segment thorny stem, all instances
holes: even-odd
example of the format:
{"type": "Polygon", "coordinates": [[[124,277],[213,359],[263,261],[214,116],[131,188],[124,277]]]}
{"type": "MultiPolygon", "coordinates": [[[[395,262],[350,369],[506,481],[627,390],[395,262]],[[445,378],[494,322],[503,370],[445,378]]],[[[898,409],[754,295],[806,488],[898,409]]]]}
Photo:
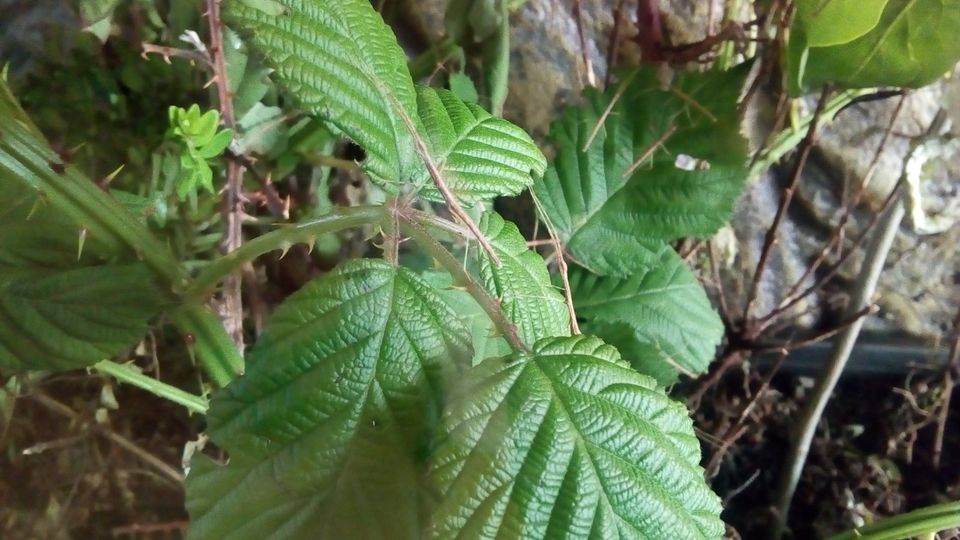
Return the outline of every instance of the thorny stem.
{"type": "Polygon", "coordinates": [[[829,93],[829,87],[825,86],[820,96],[816,110],[811,121],[797,158],[787,187],[784,191],[779,204],[772,224],[767,230],[757,267],[754,273],[743,314],[743,324],[747,327],[750,323],[750,312],[757,295],[760,283],[773,247],[777,239],[778,230],[786,215],[787,210],[790,205],[797,184],[815,141],[819,120],[824,110],[829,93]]]}
{"type": "MultiPolygon", "coordinates": [[[[56,207],[99,239],[118,249],[124,248],[133,251],[170,291],[177,293],[189,284],[189,276],[165,245],[159,241],[114,199],[108,196],[74,167],[65,165],[62,174],[51,168],[50,163],[59,163],[60,159],[47,145],[4,85],[0,85],[0,115],[21,121],[0,122],[0,170],[14,170],[31,188],[36,190],[41,200],[56,207]]],[[[242,359],[237,351],[228,343],[222,327],[211,328],[205,324],[207,314],[201,307],[195,305],[178,310],[173,322],[184,332],[197,334],[197,327],[203,330],[195,339],[202,367],[216,384],[224,387],[237,373],[242,372],[242,359]]]]}
{"type": "Polygon", "coordinates": [[[257,172],[251,159],[241,154],[234,154],[228,150],[227,156],[238,161],[245,169],[251,173],[261,186],[263,198],[269,211],[274,217],[285,220],[289,220],[289,198],[285,201],[281,199],[273,183],[269,174],[265,177],[257,172]]]}
{"type": "MultiPolygon", "coordinates": [[[[220,10],[220,0],[206,0],[207,18],[209,24],[210,42],[209,49],[212,61],[222,121],[229,128],[234,128],[236,122],[225,57],[220,10]]],[[[223,211],[226,228],[221,245],[222,253],[227,254],[239,248],[242,243],[242,224],[244,213],[242,192],[243,176],[243,166],[235,160],[228,160],[226,169],[227,181],[224,192],[223,211]]],[[[222,313],[224,326],[238,350],[242,352],[244,347],[242,290],[242,273],[238,271],[233,273],[226,278],[222,293],[222,313]]]]}
{"type": "Polygon", "coordinates": [[[385,208],[380,206],[358,206],[337,209],[329,214],[317,219],[301,223],[286,225],[276,230],[258,237],[213,262],[200,273],[185,292],[186,298],[201,298],[208,294],[223,278],[235,272],[245,264],[268,252],[280,249],[285,251],[297,243],[312,243],[317,236],[349,228],[379,222],[385,215],[385,208]]]}
{"type": "Polygon", "coordinates": [[[475,299],[510,345],[514,351],[527,351],[527,347],[520,338],[517,327],[510,321],[502,309],[500,301],[492,296],[471,277],[464,269],[461,263],[445,248],[424,229],[422,225],[409,215],[398,212],[396,214],[401,232],[412,238],[418,245],[422,249],[439,262],[451,275],[458,284],[466,289],[469,294],[475,299]]]}
{"type": "Polygon", "coordinates": [[[212,68],[212,62],[209,56],[198,50],[184,49],[153,44],[143,41],[141,57],[148,60],[148,54],[159,54],[163,59],[165,63],[170,64],[170,57],[177,57],[183,58],[192,62],[197,62],[212,68]]]}
{"type": "Polygon", "coordinates": [[[400,235],[397,215],[399,211],[400,199],[395,197],[386,205],[390,209],[389,214],[384,219],[382,236],[383,240],[383,244],[382,248],[385,260],[393,266],[399,265],[399,253],[400,235]]]}
{"type": "Polygon", "coordinates": [[[495,265],[499,267],[502,263],[489,241],[478,227],[471,217],[467,214],[447,185],[442,175],[434,162],[424,141],[410,117],[401,111],[401,117],[412,137],[414,144],[415,150],[425,166],[435,186],[441,194],[451,214],[468,228],[495,265]]]}

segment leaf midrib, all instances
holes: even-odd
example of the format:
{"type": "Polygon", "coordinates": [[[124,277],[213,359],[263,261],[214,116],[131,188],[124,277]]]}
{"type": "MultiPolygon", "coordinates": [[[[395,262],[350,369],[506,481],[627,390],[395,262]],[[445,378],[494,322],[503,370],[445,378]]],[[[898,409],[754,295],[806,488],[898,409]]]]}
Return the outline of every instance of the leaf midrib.
{"type": "MultiPolygon", "coordinates": [[[[571,431],[575,434],[577,448],[584,452],[588,459],[595,482],[600,486],[605,486],[598,472],[598,467],[591,452],[587,450],[586,445],[596,445],[585,438],[582,434],[562,397],[552,379],[537,363],[546,360],[550,355],[538,355],[531,363],[548,386],[552,396],[551,401],[555,398],[559,408],[562,412],[565,420],[571,427],[571,431]]],[[[633,530],[643,533],[616,510],[607,495],[605,487],[601,487],[599,491],[605,505],[618,520],[633,530]]],[[[682,518],[682,512],[677,512],[677,508],[686,510],[686,506],[671,493],[664,491],[664,495],[671,501],[674,513],[681,522],[688,522],[682,518]]],[[[596,357],[574,354],[565,354],[566,358],[574,359],[579,356],[596,361],[596,357]]],[[[626,462],[630,468],[643,472],[640,468],[630,462],[626,462]]],[[[658,428],[645,419],[639,419],[654,429],[658,428]]],[[[622,406],[604,399],[608,403],[622,410],[622,406]]],[[[668,441],[670,445],[670,453],[675,453],[672,441],[668,441]]],[[[681,464],[687,465],[682,456],[678,456],[681,464]]],[[[583,392],[573,387],[566,387],[573,391],[583,392]]],[[[589,394],[594,398],[603,399],[598,395],[589,394]]],[[[604,450],[615,456],[610,450],[604,450]]],[[[694,526],[699,532],[699,527],[694,526]]]]}
{"type": "Polygon", "coordinates": [[[896,15],[891,23],[884,30],[864,60],[852,74],[850,78],[855,78],[860,74],[879,52],[890,34],[894,29],[913,7],[917,0],[908,0],[908,2],[902,10],[896,15]]]}

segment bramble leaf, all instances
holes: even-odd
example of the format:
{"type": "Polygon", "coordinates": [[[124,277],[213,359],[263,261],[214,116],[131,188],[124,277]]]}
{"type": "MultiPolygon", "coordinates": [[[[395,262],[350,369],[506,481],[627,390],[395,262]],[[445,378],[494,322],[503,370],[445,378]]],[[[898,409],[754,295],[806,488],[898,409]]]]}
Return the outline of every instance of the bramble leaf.
{"type": "MultiPolygon", "coordinates": [[[[475,104],[465,103],[448,90],[437,90],[427,87],[417,87],[419,110],[428,138],[430,151],[437,167],[451,191],[461,200],[468,204],[501,196],[517,195],[532,184],[531,175],[542,176],[546,167],[546,159],[527,133],[509,122],[491,115],[475,104]]],[[[420,184],[428,187],[420,193],[424,196],[437,201],[442,200],[425,170],[418,179],[420,184]]]]}
{"type": "Polygon", "coordinates": [[[622,98],[604,114],[618,88],[612,88],[606,93],[586,92],[584,107],[571,108],[552,126],[550,136],[557,155],[542,179],[536,180],[533,189],[552,228],[574,259],[596,273],[626,275],[636,268],[655,264],[665,242],[684,236],[706,236],[715,232],[729,217],[746,178],[746,142],[740,132],[736,102],[746,74],[744,66],[725,72],[681,74],[669,90],[661,90],[652,69],[625,74],[623,81],[629,81],[622,98]]]}
{"type": "Polygon", "coordinates": [[[609,342],[630,344],[629,350],[620,349],[621,353],[639,371],[655,377],[662,384],[670,384],[678,371],[691,375],[704,372],[714,358],[717,347],[724,333],[724,325],[713,308],[702,286],[679,255],[670,246],[664,246],[658,264],[638,270],[626,278],[597,276],[579,268],[570,271],[571,288],[577,313],[584,321],[583,330],[589,333],[595,333],[606,340],[608,332],[612,338],[609,342]],[[672,366],[673,377],[665,377],[662,365],[672,366]],[[621,323],[632,330],[632,340],[622,333],[621,323]]]}
{"type": "Polygon", "coordinates": [[[542,339],[530,354],[486,360],[466,373],[441,422],[438,445],[431,468],[431,477],[444,495],[433,516],[433,539],[458,538],[499,539],[720,538],[724,531],[720,502],[705,483],[699,463],[700,448],[685,407],[657,389],[653,379],[634,372],[612,348],[593,336],[542,339]]]}
{"type": "Polygon", "coordinates": [[[81,250],[81,233],[78,227],[0,171],[0,184],[9,198],[0,212],[0,367],[19,369],[73,369],[90,365],[109,357],[134,344],[146,333],[148,320],[160,312],[161,298],[158,287],[143,263],[111,264],[111,246],[96,239],[84,237],[81,250]]]}
{"type": "Polygon", "coordinates": [[[456,315],[425,282],[410,271],[380,261],[354,260],[306,286],[283,303],[248,356],[248,371],[212,399],[208,420],[210,438],[230,453],[230,463],[221,467],[204,458],[195,458],[187,482],[187,506],[192,518],[190,539],[333,538],[417,538],[424,524],[427,495],[422,489],[430,431],[439,409],[449,370],[469,360],[468,334],[456,315]]]}
{"type": "Polygon", "coordinates": [[[516,324],[521,338],[525,344],[532,345],[541,338],[549,337],[566,336],[570,334],[570,321],[564,298],[556,287],[552,285],[549,274],[542,258],[535,252],[528,248],[525,240],[515,225],[502,219],[498,214],[491,212],[483,216],[479,225],[482,232],[489,240],[501,262],[499,267],[485,253],[479,250],[479,273],[485,288],[502,302],[502,307],[508,318],[516,324]]]}
{"type": "Polygon", "coordinates": [[[395,185],[408,180],[421,165],[417,159],[411,132],[420,131],[414,86],[406,67],[406,57],[380,16],[366,0],[339,0],[335,2],[311,0],[277,0],[285,8],[275,15],[237,1],[226,4],[224,12],[225,20],[237,26],[242,36],[263,53],[276,70],[280,82],[297,98],[304,109],[322,116],[332,130],[351,139],[365,150],[364,170],[380,185],[395,185]]]}
{"type": "Polygon", "coordinates": [[[4,83],[0,82],[0,156],[0,188],[6,199],[0,210],[0,367],[16,369],[72,369],[94,364],[135,344],[146,333],[148,320],[161,311],[161,290],[143,263],[136,261],[127,246],[132,238],[148,240],[141,245],[160,248],[130,213],[118,202],[67,165],[49,147],[15,101],[4,83]],[[128,226],[120,233],[102,220],[105,215],[128,226]]]}
{"type": "Polygon", "coordinates": [[[280,82],[297,98],[305,109],[322,117],[334,131],[353,140],[367,152],[362,165],[373,181],[394,192],[403,184],[411,184],[429,199],[441,200],[429,172],[432,165],[455,196],[467,204],[501,195],[515,195],[531,184],[531,174],[538,177],[546,167],[546,160],[528,135],[515,126],[455,97],[452,93],[425,88],[414,89],[403,52],[375,9],[366,0],[343,0],[335,2],[312,0],[281,0],[289,10],[277,17],[233,1],[224,17],[246,31],[253,45],[263,52],[276,69],[280,82]]]}

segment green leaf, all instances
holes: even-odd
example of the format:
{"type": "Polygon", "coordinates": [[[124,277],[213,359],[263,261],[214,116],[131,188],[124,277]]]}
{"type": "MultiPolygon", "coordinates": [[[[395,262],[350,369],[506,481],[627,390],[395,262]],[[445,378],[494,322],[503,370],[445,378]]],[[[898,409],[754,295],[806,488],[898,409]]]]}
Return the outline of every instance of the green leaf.
{"type": "Polygon", "coordinates": [[[482,199],[518,193],[531,184],[531,173],[538,177],[546,167],[546,160],[526,133],[507,122],[493,117],[475,105],[463,103],[451,93],[427,88],[415,89],[406,66],[406,58],[389,29],[367,0],[324,2],[317,0],[282,0],[290,13],[275,17],[237,2],[229,4],[225,17],[246,32],[275,68],[282,84],[299,99],[304,108],[323,117],[335,132],[350,138],[367,152],[362,166],[374,182],[394,192],[405,182],[424,189],[424,196],[439,201],[430,173],[432,165],[457,198],[468,204],[482,199]]]}
{"type": "MultiPolygon", "coordinates": [[[[419,110],[428,138],[430,153],[446,184],[457,197],[468,204],[504,195],[517,195],[532,183],[531,175],[541,176],[546,168],[546,159],[527,133],[515,125],[491,115],[476,105],[463,102],[450,91],[417,87],[419,110]]],[[[428,187],[421,192],[425,197],[435,200],[443,200],[435,188],[428,187]]],[[[421,185],[430,186],[431,179],[425,169],[418,179],[421,185]]]]}
{"type": "Polygon", "coordinates": [[[283,148],[287,131],[286,116],[280,107],[266,106],[261,103],[257,103],[239,120],[238,125],[243,135],[238,139],[238,145],[243,153],[253,152],[265,155],[270,154],[277,147],[283,148]]]}
{"type": "Polygon", "coordinates": [[[807,45],[811,47],[819,47],[844,44],[867,33],[877,25],[888,0],[798,0],[796,4],[796,12],[793,31],[802,28],[806,37],[807,45]]]}
{"type": "Polygon", "coordinates": [[[283,303],[248,356],[247,372],[212,399],[208,420],[210,438],[230,453],[229,465],[219,466],[204,458],[193,460],[187,482],[187,506],[192,518],[190,539],[335,538],[418,538],[425,516],[426,493],[419,488],[425,470],[426,446],[447,383],[444,371],[469,358],[467,333],[454,312],[416,274],[379,261],[354,260],[305,287],[283,303]]]}
{"type": "Polygon", "coordinates": [[[206,159],[211,159],[220,156],[229,145],[233,137],[233,131],[230,129],[224,129],[215,134],[205,145],[198,149],[197,153],[199,157],[206,159]]]}
{"type": "Polygon", "coordinates": [[[210,143],[216,134],[219,122],[219,112],[215,110],[209,110],[201,116],[194,122],[190,124],[189,128],[192,141],[196,147],[201,147],[210,143]]]}
{"type": "Polygon", "coordinates": [[[485,288],[500,301],[505,314],[517,325],[521,339],[528,345],[532,345],[541,338],[570,335],[570,320],[564,299],[558,289],[552,285],[549,274],[542,258],[527,247],[526,241],[514,224],[503,220],[497,213],[488,213],[483,215],[479,224],[480,230],[489,240],[501,262],[500,267],[491,261],[486,253],[478,249],[480,277],[485,288]]]}
{"type": "Polygon", "coordinates": [[[35,195],[3,180],[7,200],[0,214],[0,367],[16,369],[71,369],[90,365],[109,357],[134,344],[146,333],[148,320],[161,310],[161,294],[149,271],[141,264],[108,264],[111,245],[94,238],[85,239],[79,258],[80,230],[35,195]]]}
{"type": "Polygon", "coordinates": [[[483,84],[490,110],[497,116],[501,115],[508,88],[510,49],[509,13],[522,5],[523,1],[488,0],[452,0],[447,6],[444,22],[447,32],[456,44],[481,58],[483,84]]]}
{"type": "Polygon", "coordinates": [[[80,0],[78,5],[81,18],[85,25],[89,25],[110,17],[121,0],[80,0]]]}
{"type": "Polygon", "coordinates": [[[263,99],[271,87],[269,76],[270,70],[259,57],[250,57],[245,46],[238,35],[229,28],[225,28],[223,34],[225,50],[225,59],[233,97],[234,111],[237,118],[242,118],[263,99]]]}
{"type": "Polygon", "coordinates": [[[789,44],[791,89],[795,94],[805,89],[814,89],[826,82],[832,82],[842,87],[857,88],[884,86],[909,87],[915,88],[929,84],[945,74],[960,58],[960,0],[887,0],[878,24],[868,32],[849,42],[830,46],[814,46],[810,43],[809,28],[802,28],[789,44]]]}
{"type": "Polygon", "coordinates": [[[536,180],[533,189],[552,228],[574,259],[597,274],[627,275],[635,268],[656,264],[665,241],[687,236],[707,237],[728,220],[746,178],[746,143],[740,132],[737,100],[746,72],[746,65],[726,72],[680,74],[670,90],[661,90],[652,69],[626,73],[622,80],[629,82],[622,97],[600,123],[617,87],[602,95],[594,91],[585,92],[585,106],[570,109],[552,126],[549,139],[556,149],[556,157],[542,179],[536,180]],[[634,172],[629,169],[640,161],[634,172]],[[689,168],[682,160],[693,163],[689,168]]]}
{"type": "Polygon", "coordinates": [[[657,381],[658,386],[665,389],[676,383],[679,379],[679,372],[675,367],[663,361],[656,350],[652,350],[650,344],[640,341],[638,334],[633,327],[625,323],[614,323],[592,322],[588,324],[584,324],[580,327],[589,334],[598,336],[610,345],[616,348],[623,358],[628,362],[635,371],[653,378],[657,381]]]}
{"type": "Polygon", "coordinates": [[[636,373],[618,357],[616,350],[594,337],[578,336],[541,340],[530,355],[491,359],[468,371],[451,401],[440,428],[438,447],[432,460],[431,477],[443,494],[433,518],[432,538],[511,539],[720,538],[724,531],[720,502],[703,480],[699,444],[684,406],[669,399],[650,378],[636,373]]]}
{"type": "Polygon", "coordinates": [[[406,67],[406,57],[380,16],[366,0],[339,0],[335,2],[312,0],[282,0],[277,2],[287,10],[277,16],[236,1],[225,4],[224,18],[265,55],[275,68],[279,80],[299,101],[303,108],[324,118],[332,130],[353,140],[367,152],[363,168],[378,185],[395,185],[408,180],[421,165],[416,156],[412,133],[419,132],[415,88],[406,67]]]}
{"type": "Polygon", "coordinates": [[[450,91],[461,100],[468,103],[478,103],[479,97],[475,84],[469,76],[461,72],[456,72],[449,75],[448,83],[450,91]]]}
{"type": "MultiPolygon", "coordinates": [[[[79,241],[84,238],[82,254],[86,257],[92,251],[109,258],[109,262],[135,259],[143,263],[163,285],[166,295],[172,290],[182,290],[187,285],[187,275],[170,252],[168,246],[158,240],[120,203],[55,154],[17,103],[4,82],[0,80],[0,139],[0,190],[9,198],[26,196],[28,210],[21,221],[46,208],[52,217],[37,222],[51,224],[60,219],[65,225],[54,230],[63,232],[75,242],[67,249],[59,250],[59,255],[70,254],[76,261],[79,241]],[[81,230],[87,233],[81,238],[81,230]]],[[[242,371],[243,361],[220,325],[205,324],[203,333],[198,332],[195,324],[203,311],[193,306],[186,306],[178,320],[184,322],[180,329],[195,334],[197,356],[213,381],[222,385],[235,373],[242,371]]],[[[36,241],[36,234],[47,226],[29,228],[21,239],[37,248],[48,249],[47,243],[36,241]]],[[[148,304],[150,281],[144,280],[141,285],[143,305],[148,304]]],[[[142,322],[131,319],[122,324],[138,325],[142,322]]],[[[98,265],[107,260],[93,262],[98,265]]]]}
{"type": "Polygon", "coordinates": [[[474,352],[470,365],[475,365],[488,358],[509,355],[512,351],[508,343],[502,336],[494,335],[491,321],[488,315],[471,295],[465,290],[456,286],[451,275],[447,272],[437,271],[426,271],[420,274],[423,279],[436,289],[445,302],[454,310],[470,332],[472,348],[474,352]]]}
{"type": "Polygon", "coordinates": [[[13,280],[5,269],[0,267],[0,367],[19,369],[71,369],[91,365],[111,356],[136,343],[147,331],[147,320],[160,311],[160,296],[149,271],[141,264],[131,264],[59,269],[46,271],[32,266],[28,275],[13,280]]]}
{"type": "Polygon", "coordinates": [[[621,350],[636,368],[655,377],[664,384],[672,381],[662,376],[663,370],[658,367],[649,370],[650,364],[658,363],[670,366],[675,370],[690,375],[703,373],[712,361],[724,332],[722,321],[712,307],[703,287],[680,256],[668,245],[661,252],[658,264],[639,269],[627,278],[597,276],[579,268],[571,269],[569,277],[577,315],[584,320],[584,332],[595,333],[605,339],[607,330],[619,341],[625,340],[618,328],[604,328],[610,324],[625,324],[634,331],[634,340],[629,355],[621,350]]]}

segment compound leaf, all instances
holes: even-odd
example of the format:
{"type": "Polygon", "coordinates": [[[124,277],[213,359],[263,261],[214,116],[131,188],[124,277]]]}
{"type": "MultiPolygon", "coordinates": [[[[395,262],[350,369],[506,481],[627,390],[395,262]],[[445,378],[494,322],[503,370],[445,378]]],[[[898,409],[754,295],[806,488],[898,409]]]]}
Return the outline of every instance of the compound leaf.
{"type": "Polygon", "coordinates": [[[627,278],[597,276],[580,268],[570,269],[570,283],[577,314],[584,322],[584,330],[596,334],[605,339],[610,331],[611,342],[619,344],[626,340],[626,336],[621,335],[619,325],[624,324],[633,331],[632,347],[620,351],[637,369],[658,379],[662,384],[671,382],[660,366],[650,366],[656,363],[671,366],[674,372],[678,371],[690,375],[702,373],[714,358],[715,352],[724,332],[724,325],[713,308],[702,286],[683,260],[671,247],[665,246],[656,265],[639,269],[627,278]]]}
{"type": "Polygon", "coordinates": [[[230,453],[230,463],[219,467],[206,458],[195,459],[187,481],[188,509],[193,519],[189,537],[198,539],[329,538],[418,538],[427,495],[421,491],[430,427],[439,414],[441,391],[447,384],[444,369],[469,360],[468,334],[455,313],[416,274],[379,261],[354,260],[305,287],[280,306],[248,357],[248,371],[212,399],[207,428],[211,439],[230,453]]]}
{"type": "Polygon", "coordinates": [[[467,372],[441,423],[437,450],[432,461],[431,477],[445,495],[434,513],[432,536],[439,539],[454,538],[499,539],[720,538],[725,529],[719,517],[720,503],[705,482],[699,463],[700,449],[685,408],[657,389],[653,379],[636,373],[621,360],[616,350],[595,337],[579,336],[541,340],[528,355],[489,359],[467,372]]]}
{"type": "Polygon", "coordinates": [[[491,212],[483,216],[479,225],[480,229],[489,240],[501,262],[499,266],[490,260],[489,256],[480,249],[479,258],[479,270],[481,279],[486,289],[501,301],[504,312],[517,325],[521,339],[528,345],[532,345],[541,338],[570,335],[570,321],[564,298],[552,283],[543,259],[536,253],[528,248],[525,240],[515,225],[502,219],[498,214],[491,212]]]}
{"type": "Polygon", "coordinates": [[[535,181],[533,189],[552,228],[577,262],[597,273],[627,275],[636,267],[654,265],[665,241],[687,236],[706,236],[715,232],[729,217],[746,177],[746,143],[740,132],[736,102],[746,74],[744,66],[725,72],[681,74],[670,89],[662,90],[652,69],[624,74],[622,98],[610,105],[619,88],[612,88],[605,94],[587,91],[583,107],[569,109],[551,128],[550,137],[557,154],[543,178],[535,181]]]}
{"type": "Polygon", "coordinates": [[[278,0],[285,10],[273,13],[236,1],[228,3],[224,12],[224,19],[237,26],[266,57],[275,68],[280,82],[297,98],[304,109],[322,116],[333,130],[351,139],[365,150],[364,170],[379,184],[396,184],[411,177],[418,165],[411,131],[417,129],[416,94],[412,80],[406,69],[406,57],[380,16],[366,0],[319,1],[315,0],[278,0]]]}
{"type": "Polygon", "coordinates": [[[279,82],[298,98],[303,108],[324,118],[336,132],[352,139],[367,152],[362,167],[376,183],[396,192],[400,184],[411,183],[433,201],[441,198],[432,185],[431,166],[456,196],[466,204],[500,195],[515,195],[531,183],[530,174],[542,175],[547,161],[528,135],[508,122],[491,116],[476,105],[466,104],[449,92],[424,88],[416,89],[406,68],[406,58],[391,32],[367,0],[278,0],[287,9],[278,15],[233,1],[224,16],[247,34],[254,47],[261,50],[277,71],[279,82]]]}
{"type": "MultiPolygon", "coordinates": [[[[427,87],[417,87],[419,112],[428,136],[430,152],[441,175],[452,192],[461,200],[467,203],[491,199],[500,196],[516,195],[532,184],[531,174],[541,177],[546,167],[546,159],[527,133],[510,122],[493,116],[475,104],[465,103],[448,90],[437,90],[427,87]]],[[[442,200],[438,191],[431,187],[420,193],[434,200],[442,200]]],[[[431,179],[425,171],[419,179],[422,185],[431,186],[431,179]]]]}

